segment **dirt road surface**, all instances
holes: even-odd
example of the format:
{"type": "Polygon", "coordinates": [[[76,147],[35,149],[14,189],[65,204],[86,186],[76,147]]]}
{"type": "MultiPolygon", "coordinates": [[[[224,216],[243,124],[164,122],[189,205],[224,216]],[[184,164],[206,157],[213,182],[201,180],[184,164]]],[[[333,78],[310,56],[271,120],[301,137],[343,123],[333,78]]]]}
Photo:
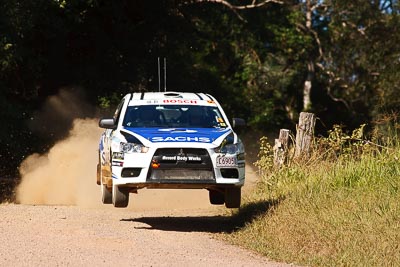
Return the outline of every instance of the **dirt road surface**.
{"type": "Polygon", "coordinates": [[[270,262],[264,258],[216,239],[212,234],[230,230],[229,221],[224,217],[196,210],[159,212],[106,209],[92,209],[69,206],[39,206],[17,205],[0,205],[1,220],[0,227],[0,266],[109,266],[113,265],[126,266],[283,266],[270,262]]]}
{"type": "MultiPolygon", "coordinates": [[[[272,262],[264,257],[222,241],[218,236],[221,233],[232,231],[235,227],[225,209],[219,206],[211,206],[208,202],[208,195],[206,190],[142,190],[136,195],[131,195],[131,202],[127,209],[116,209],[111,206],[102,205],[87,207],[77,206],[0,204],[0,266],[109,266],[113,265],[128,266],[286,266],[283,264],[272,262]]],[[[252,180],[245,187],[250,188],[252,180]]]]}
{"type": "MultiPolygon", "coordinates": [[[[95,178],[98,156],[97,151],[99,132],[96,120],[77,120],[74,125],[69,137],[59,142],[45,155],[32,154],[20,166],[22,181],[17,190],[17,199],[21,204],[0,204],[0,266],[191,266],[283,266],[283,264],[274,263],[263,257],[224,242],[219,236],[223,233],[233,231],[237,227],[224,207],[210,205],[207,190],[139,190],[139,194],[131,194],[129,206],[125,209],[117,209],[109,205],[102,205],[100,191],[95,178]]],[[[246,183],[244,189],[244,195],[252,189],[257,177],[250,165],[246,170],[246,183]]]]}

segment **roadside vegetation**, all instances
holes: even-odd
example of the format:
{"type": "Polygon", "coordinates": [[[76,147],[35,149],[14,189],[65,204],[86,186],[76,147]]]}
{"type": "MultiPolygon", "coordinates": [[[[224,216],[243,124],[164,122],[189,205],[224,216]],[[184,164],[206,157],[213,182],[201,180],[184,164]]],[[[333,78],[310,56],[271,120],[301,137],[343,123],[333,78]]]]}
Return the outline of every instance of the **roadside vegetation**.
{"type": "MultiPolygon", "coordinates": [[[[112,114],[124,94],[132,92],[159,91],[158,59],[167,61],[167,90],[209,93],[218,99],[229,117],[245,118],[252,131],[269,131],[278,127],[293,128],[301,111],[314,112],[324,123],[324,128],[315,130],[320,133],[338,123],[354,128],[364,122],[369,123],[385,112],[399,110],[400,84],[400,2],[396,0],[367,1],[323,0],[228,0],[224,1],[206,0],[181,1],[171,0],[154,1],[54,0],[14,1],[0,1],[0,115],[7,130],[0,132],[0,179],[19,177],[18,168],[24,159],[33,153],[46,154],[56,142],[65,138],[75,118],[98,117],[112,114]]],[[[0,192],[6,189],[1,181],[0,192]]]]}
{"type": "Polygon", "coordinates": [[[261,147],[258,160],[255,164],[259,167],[261,179],[254,193],[246,199],[242,209],[234,216],[243,223],[243,227],[227,236],[229,240],[261,253],[275,260],[310,266],[400,266],[400,150],[399,137],[396,133],[399,127],[395,115],[386,119],[384,124],[377,125],[368,138],[363,135],[364,125],[350,133],[346,133],[342,127],[336,126],[328,133],[328,137],[315,138],[313,154],[309,160],[292,160],[284,167],[275,170],[272,163],[272,149],[265,137],[261,139],[261,147]]]}

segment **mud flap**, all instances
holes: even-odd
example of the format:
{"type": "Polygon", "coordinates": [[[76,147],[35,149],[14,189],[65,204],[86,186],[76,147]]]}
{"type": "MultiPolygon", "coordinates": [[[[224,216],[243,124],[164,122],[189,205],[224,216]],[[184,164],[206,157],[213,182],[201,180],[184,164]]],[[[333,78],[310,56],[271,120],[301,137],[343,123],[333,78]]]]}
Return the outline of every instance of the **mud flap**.
{"type": "Polygon", "coordinates": [[[100,182],[100,177],[101,167],[99,163],[97,165],[97,185],[98,185],[102,184],[100,182]]]}

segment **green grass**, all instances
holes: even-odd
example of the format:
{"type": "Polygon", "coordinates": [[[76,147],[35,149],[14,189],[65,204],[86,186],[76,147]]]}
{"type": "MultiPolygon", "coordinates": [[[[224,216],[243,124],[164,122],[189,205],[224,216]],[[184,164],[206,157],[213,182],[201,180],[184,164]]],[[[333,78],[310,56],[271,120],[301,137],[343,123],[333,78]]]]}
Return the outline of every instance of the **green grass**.
{"type": "Polygon", "coordinates": [[[253,195],[249,196],[241,210],[235,215],[237,220],[248,221],[237,231],[226,236],[233,242],[259,252],[275,260],[309,266],[400,266],[400,147],[389,150],[379,151],[375,150],[367,151],[358,157],[339,157],[335,160],[317,160],[306,165],[300,163],[271,172],[266,172],[253,195]],[[275,203],[263,212],[253,213],[249,210],[258,203],[275,203]],[[250,220],[245,219],[250,213],[254,217],[250,220]]]}

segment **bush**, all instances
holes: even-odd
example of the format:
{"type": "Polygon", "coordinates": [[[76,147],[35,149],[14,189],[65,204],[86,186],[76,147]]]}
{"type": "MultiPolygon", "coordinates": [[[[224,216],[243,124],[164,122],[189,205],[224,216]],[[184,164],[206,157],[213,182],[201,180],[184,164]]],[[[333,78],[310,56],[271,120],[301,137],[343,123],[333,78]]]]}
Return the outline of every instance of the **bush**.
{"type": "MultiPolygon", "coordinates": [[[[248,207],[267,200],[271,203],[279,203],[257,217],[229,237],[233,242],[255,250],[277,260],[304,265],[319,266],[400,266],[400,191],[400,163],[400,147],[396,136],[386,140],[387,147],[382,146],[382,141],[367,140],[364,135],[365,124],[350,134],[345,133],[342,127],[336,126],[329,132],[327,137],[316,138],[311,160],[304,162],[291,161],[289,165],[275,170],[272,166],[271,146],[266,143],[268,139],[262,138],[259,158],[255,165],[260,168],[261,178],[257,188],[257,193],[249,198],[243,208],[249,214],[248,207]]],[[[239,209],[238,216],[242,213],[239,209]]]]}

